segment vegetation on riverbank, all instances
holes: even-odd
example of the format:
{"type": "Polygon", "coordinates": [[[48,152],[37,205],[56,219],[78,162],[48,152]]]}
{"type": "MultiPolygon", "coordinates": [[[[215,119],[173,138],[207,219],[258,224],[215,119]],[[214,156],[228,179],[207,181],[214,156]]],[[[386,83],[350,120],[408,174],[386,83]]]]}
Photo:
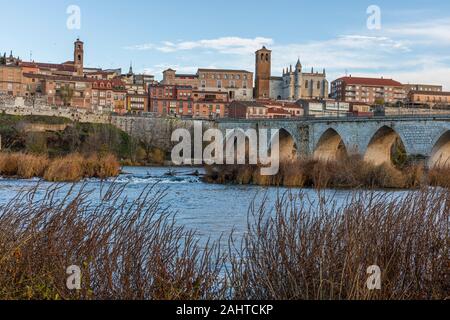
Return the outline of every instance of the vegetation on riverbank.
{"type": "Polygon", "coordinates": [[[95,178],[104,179],[118,176],[120,172],[120,165],[114,155],[108,154],[99,155],[95,154],[86,157],[79,154],[71,154],[66,156],[49,159],[46,155],[37,155],[17,153],[0,153],[0,176],[28,179],[33,178],[43,178],[47,181],[54,182],[77,182],[85,178],[95,178]]]}
{"type": "Polygon", "coordinates": [[[45,155],[51,158],[65,156],[75,153],[82,154],[87,157],[96,153],[108,153],[113,155],[124,165],[162,165],[166,159],[166,152],[145,141],[137,140],[126,133],[111,125],[107,124],[77,123],[66,118],[45,116],[20,116],[0,114],[0,135],[2,139],[2,149],[11,152],[19,152],[38,155],[45,155]],[[51,126],[66,125],[65,129],[52,131],[46,130],[38,131],[30,130],[28,125],[40,125],[51,126]]]}
{"type": "Polygon", "coordinates": [[[334,200],[319,193],[315,202],[301,194],[286,193],[273,204],[265,202],[251,206],[247,231],[243,238],[230,236],[229,248],[221,249],[217,243],[209,243],[206,248],[197,241],[194,233],[178,225],[162,203],[164,193],[150,186],[135,200],[126,200],[122,187],[113,186],[101,193],[101,201],[96,202],[89,198],[93,191],[84,186],[71,189],[70,197],[65,197],[57,185],[46,191],[40,199],[36,189],[19,193],[12,201],[0,206],[0,299],[171,299],[175,300],[218,299],[337,299],[444,299],[450,297],[449,217],[450,209],[450,190],[423,190],[411,193],[404,198],[395,198],[374,193],[357,193],[347,199],[341,206],[333,205],[334,200]],[[81,290],[69,290],[66,285],[68,276],[65,270],[74,265],[81,269],[81,290]],[[381,270],[381,290],[367,290],[368,268],[375,265],[381,270]]]}
{"type": "Polygon", "coordinates": [[[422,164],[409,164],[399,168],[388,164],[377,166],[364,162],[362,158],[355,156],[340,161],[326,162],[310,159],[303,159],[280,164],[279,174],[272,176],[261,176],[260,167],[247,165],[243,166],[236,165],[228,166],[213,166],[207,167],[207,172],[205,176],[205,181],[210,183],[229,184],[250,184],[264,186],[275,186],[324,189],[328,188],[347,189],[359,188],[380,189],[415,189],[425,186],[435,186],[450,187],[450,168],[439,168],[428,170],[422,164]]]}

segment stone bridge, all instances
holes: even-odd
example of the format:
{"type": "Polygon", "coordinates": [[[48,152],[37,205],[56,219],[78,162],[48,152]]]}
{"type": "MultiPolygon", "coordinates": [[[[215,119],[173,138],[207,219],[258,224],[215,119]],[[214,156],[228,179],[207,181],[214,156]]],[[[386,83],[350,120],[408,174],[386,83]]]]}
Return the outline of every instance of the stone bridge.
{"type": "Polygon", "coordinates": [[[359,154],[367,161],[377,165],[391,162],[392,149],[397,143],[402,145],[408,156],[426,160],[430,167],[450,164],[450,115],[436,115],[434,116],[406,116],[374,118],[337,118],[300,120],[220,120],[216,122],[216,126],[225,134],[226,130],[269,129],[280,129],[280,157],[287,159],[297,156],[308,155],[324,161],[335,160],[344,155],[359,154]]]}

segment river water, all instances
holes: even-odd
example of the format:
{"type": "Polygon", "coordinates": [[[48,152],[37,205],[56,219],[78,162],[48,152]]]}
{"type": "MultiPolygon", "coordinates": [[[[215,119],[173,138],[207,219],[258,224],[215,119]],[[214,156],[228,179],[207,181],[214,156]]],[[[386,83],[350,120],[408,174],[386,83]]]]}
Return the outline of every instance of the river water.
{"type": "MultiPolygon", "coordinates": [[[[266,196],[269,204],[274,203],[278,195],[285,193],[288,189],[276,188],[266,188],[254,186],[219,185],[203,183],[200,177],[193,176],[195,169],[187,168],[178,168],[174,169],[164,168],[125,167],[122,174],[116,179],[103,182],[103,186],[113,183],[124,184],[126,197],[131,200],[137,198],[146,187],[157,184],[158,188],[166,189],[166,196],[162,199],[162,204],[169,207],[177,216],[177,223],[196,231],[201,240],[211,239],[216,240],[223,235],[227,237],[233,229],[236,237],[245,231],[247,224],[247,215],[249,207],[253,201],[258,204],[266,196]],[[167,175],[172,169],[175,175],[167,175]]],[[[52,184],[45,182],[41,182],[37,179],[23,180],[0,178],[0,204],[4,204],[15,196],[20,190],[33,188],[38,184],[39,193],[42,194],[52,184]]],[[[351,191],[337,191],[330,190],[324,191],[327,196],[332,197],[337,203],[342,202],[351,195],[351,191]]],[[[87,188],[93,190],[91,197],[98,199],[102,182],[93,178],[84,182],[87,188]]],[[[310,201],[318,200],[317,191],[311,190],[289,189],[293,193],[301,191],[308,197],[310,201]]],[[[73,184],[65,184],[61,192],[61,197],[70,188],[73,184]]]]}

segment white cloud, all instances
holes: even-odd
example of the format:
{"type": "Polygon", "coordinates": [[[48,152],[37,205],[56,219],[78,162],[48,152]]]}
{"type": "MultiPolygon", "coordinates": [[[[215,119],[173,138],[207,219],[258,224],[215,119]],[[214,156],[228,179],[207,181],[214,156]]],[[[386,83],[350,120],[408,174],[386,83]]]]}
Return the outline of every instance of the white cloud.
{"type": "Polygon", "coordinates": [[[391,26],[386,28],[386,32],[387,34],[399,37],[401,36],[411,38],[419,43],[427,43],[432,44],[435,46],[450,45],[450,18],[445,19],[440,19],[429,21],[425,21],[391,26]]]}
{"type": "Polygon", "coordinates": [[[150,43],[125,47],[125,49],[132,50],[153,50],[155,49],[162,52],[167,53],[197,49],[215,50],[221,53],[228,54],[249,54],[262,47],[263,45],[268,46],[273,44],[273,40],[269,38],[258,37],[251,39],[252,38],[230,37],[223,37],[215,39],[209,39],[194,41],[179,41],[177,42],[165,41],[158,45],[150,43]]]}
{"type": "Polygon", "coordinates": [[[148,44],[142,44],[138,45],[128,46],[124,47],[125,50],[133,50],[138,51],[153,50],[155,47],[155,45],[151,43],[146,43],[148,44]]]}

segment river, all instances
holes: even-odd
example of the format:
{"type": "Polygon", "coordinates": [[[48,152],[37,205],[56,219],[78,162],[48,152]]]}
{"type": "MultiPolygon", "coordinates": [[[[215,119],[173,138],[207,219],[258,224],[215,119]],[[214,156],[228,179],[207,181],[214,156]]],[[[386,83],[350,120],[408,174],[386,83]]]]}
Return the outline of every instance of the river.
{"type": "MultiPolygon", "coordinates": [[[[122,174],[116,179],[111,179],[105,182],[106,186],[114,181],[119,184],[125,184],[125,195],[131,200],[139,196],[144,188],[156,184],[161,188],[166,189],[166,195],[162,201],[163,206],[169,206],[171,210],[177,214],[177,223],[182,225],[191,230],[195,230],[201,240],[211,239],[216,240],[223,235],[229,235],[232,229],[237,237],[246,230],[248,209],[253,200],[258,204],[266,195],[271,205],[279,194],[285,193],[288,189],[278,188],[266,188],[254,186],[219,185],[203,183],[201,178],[192,175],[196,169],[188,168],[167,168],[125,167],[122,174]],[[170,177],[166,174],[173,169],[175,174],[170,177]]],[[[13,198],[20,190],[32,188],[39,184],[38,190],[41,195],[52,184],[47,182],[41,182],[37,179],[23,180],[0,178],[0,205],[13,198]]],[[[100,180],[90,179],[84,182],[87,188],[93,190],[91,197],[95,200],[99,198],[99,190],[102,184],[100,180]]],[[[351,191],[340,191],[328,190],[324,192],[338,203],[343,202],[350,195],[351,191]]],[[[312,189],[300,190],[312,201],[317,200],[317,192],[312,189]]],[[[65,184],[60,194],[64,194],[72,184],[65,184]]],[[[289,189],[294,193],[301,189],[289,189]]]]}

